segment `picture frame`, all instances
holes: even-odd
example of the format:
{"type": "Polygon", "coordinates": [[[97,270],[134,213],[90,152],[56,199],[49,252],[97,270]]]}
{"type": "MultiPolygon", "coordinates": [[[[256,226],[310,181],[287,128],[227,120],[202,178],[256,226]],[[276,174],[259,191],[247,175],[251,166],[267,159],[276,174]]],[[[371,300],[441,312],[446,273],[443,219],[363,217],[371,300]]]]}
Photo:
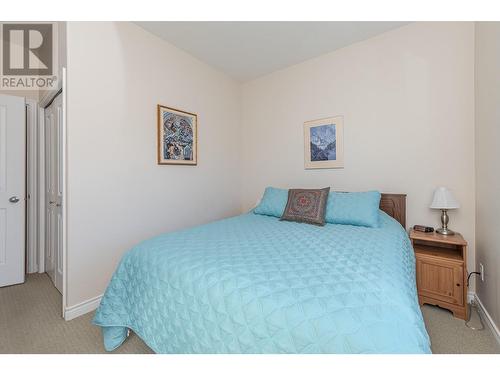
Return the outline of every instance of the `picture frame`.
{"type": "Polygon", "coordinates": [[[157,107],[157,163],[160,165],[197,165],[197,115],[193,113],[188,112],[158,104],[157,107]]]}
{"type": "Polygon", "coordinates": [[[304,165],[305,169],[317,169],[340,168],[344,167],[343,116],[337,116],[304,122],[304,165]]]}

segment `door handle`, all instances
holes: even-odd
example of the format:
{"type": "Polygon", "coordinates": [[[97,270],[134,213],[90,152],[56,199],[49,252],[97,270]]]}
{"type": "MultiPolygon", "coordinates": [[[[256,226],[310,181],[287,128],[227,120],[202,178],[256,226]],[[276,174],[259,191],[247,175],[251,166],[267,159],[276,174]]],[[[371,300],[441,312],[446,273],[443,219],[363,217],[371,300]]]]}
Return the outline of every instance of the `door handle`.
{"type": "Polygon", "coordinates": [[[16,196],[13,196],[9,198],[9,202],[12,203],[17,203],[21,200],[16,196]]]}

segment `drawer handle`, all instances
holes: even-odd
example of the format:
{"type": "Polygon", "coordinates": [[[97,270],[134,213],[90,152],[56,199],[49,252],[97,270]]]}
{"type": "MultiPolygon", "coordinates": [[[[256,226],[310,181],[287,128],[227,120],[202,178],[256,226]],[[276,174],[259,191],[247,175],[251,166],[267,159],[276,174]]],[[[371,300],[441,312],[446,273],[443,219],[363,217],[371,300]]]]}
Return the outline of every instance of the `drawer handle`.
{"type": "Polygon", "coordinates": [[[460,285],[460,283],[457,283],[456,286],[459,287],[460,285]]]}

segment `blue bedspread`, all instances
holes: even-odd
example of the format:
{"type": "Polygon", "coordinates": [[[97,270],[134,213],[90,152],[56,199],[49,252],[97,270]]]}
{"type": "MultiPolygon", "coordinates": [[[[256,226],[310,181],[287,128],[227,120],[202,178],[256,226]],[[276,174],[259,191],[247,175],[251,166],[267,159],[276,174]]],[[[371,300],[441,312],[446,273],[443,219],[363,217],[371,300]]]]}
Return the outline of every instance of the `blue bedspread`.
{"type": "Polygon", "coordinates": [[[323,227],[282,221],[277,218],[250,213],[182,231],[163,235],[143,242],[124,255],[104,295],[93,322],[103,328],[104,343],[107,350],[113,350],[125,341],[129,327],[157,353],[430,353],[430,345],[417,300],[415,280],[415,259],[406,233],[395,220],[380,211],[380,229],[328,224],[323,227]]]}

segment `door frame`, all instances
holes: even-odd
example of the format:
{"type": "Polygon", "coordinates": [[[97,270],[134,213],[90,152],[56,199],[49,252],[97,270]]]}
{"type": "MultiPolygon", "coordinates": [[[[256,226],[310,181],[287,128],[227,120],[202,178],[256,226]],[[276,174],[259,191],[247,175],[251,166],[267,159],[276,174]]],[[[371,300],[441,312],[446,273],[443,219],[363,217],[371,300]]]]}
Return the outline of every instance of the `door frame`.
{"type": "Polygon", "coordinates": [[[38,178],[37,180],[38,184],[37,188],[38,194],[38,246],[38,273],[45,273],[45,133],[44,102],[43,100],[39,102],[38,115],[38,134],[37,132],[38,140],[38,157],[37,172],[38,178]]]}
{"type": "Polygon", "coordinates": [[[26,118],[26,220],[25,218],[26,234],[25,238],[26,246],[26,273],[34,273],[39,271],[39,247],[38,214],[38,177],[38,127],[38,117],[39,109],[37,100],[25,98],[26,118]]]}
{"type": "Polygon", "coordinates": [[[67,296],[67,282],[68,278],[67,263],[67,253],[68,249],[67,242],[68,215],[67,192],[67,113],[67,70],[64,66],[62,69],[62,107],[63,112],[62,117],[62,133],[61,137],[62,141],[62,155],[61,159],[62,165],[62,180],[63,192],[62,196],[63,234],[62,239],[63,245],[62,253],[63,257],[62,261],[63,267],[63,282],[62,305],[62,317],[66,318],[67,296]]]}

